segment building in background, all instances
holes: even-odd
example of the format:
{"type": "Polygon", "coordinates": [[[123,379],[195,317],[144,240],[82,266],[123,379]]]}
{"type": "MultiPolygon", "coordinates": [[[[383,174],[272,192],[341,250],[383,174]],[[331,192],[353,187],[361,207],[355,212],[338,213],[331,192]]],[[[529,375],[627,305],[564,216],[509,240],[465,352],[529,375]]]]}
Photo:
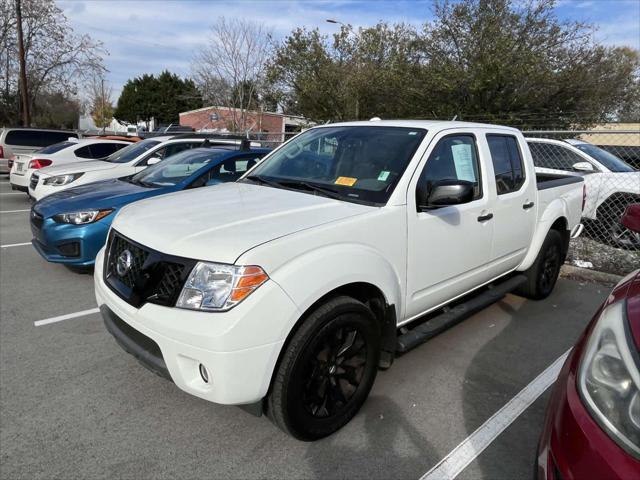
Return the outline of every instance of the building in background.
{"type": "MultiPolygon", "coordinates": [[[[289,133],[294,134],[309,126],[313,123],[303,117],[263,111],[248,111],[246,114],[249,133],[261,134],[261,139],[276,141],[283,141],[290,137],[289,133]]],[[[197,131],[228,132],[232,129],[234,112],[238,117],[240,110],[227,107],[210,106],[198,109],[180,113],[180,125],[189,126],[197,131]]]]}

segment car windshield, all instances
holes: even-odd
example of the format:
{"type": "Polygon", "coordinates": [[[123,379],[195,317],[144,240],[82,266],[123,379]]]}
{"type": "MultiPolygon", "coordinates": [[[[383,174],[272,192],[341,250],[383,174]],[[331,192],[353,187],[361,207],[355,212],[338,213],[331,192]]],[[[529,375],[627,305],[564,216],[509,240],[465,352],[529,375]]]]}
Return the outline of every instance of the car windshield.
{"type": "Polygon", "coordinates": [[[78,143],[76,142],[65,141],[63,142],[57,143],[41,149],[36,153],[45,154],[51,154],[56,153],[62,150],[71,146],[78,145],[78,143]]]}
{"type": "Polygon", "coordinates": [[[381,126],[338,126],[315,128],[299,135],[275,152],[252,171],[243,181],[265,184],[273,187],[299,190],[307,193],[326,196],[346,201],[370,204],[383,204],[387,202],[392,192],[426,133],[425,129],[381,126]]]}
{"type": "Polygon", "coordinates": [[[598,161],[612,172],[632,172],[636,170],[632,167],[616,156],[601,148],[591,144],[576,144],[574,146],[598,161]]]}
{"type": "Polygon", "coordinates": [[[148,139],[126,146],[102,160],[105,161],[115,163],[125,163],[135,159],[148,150],[162,142],[156,140],[148,139]]]}
{"type": "Polygon", "coordinates": [[[171,156],[159,163],[154,165],[131,177],[130,181],[144,186],[154,187],[173,186],[192,175],[198,170],[213,161],[229,155],[230,151],[225,151],[206,149],[199,149],[197,150],[186,150],[171,156]]]}

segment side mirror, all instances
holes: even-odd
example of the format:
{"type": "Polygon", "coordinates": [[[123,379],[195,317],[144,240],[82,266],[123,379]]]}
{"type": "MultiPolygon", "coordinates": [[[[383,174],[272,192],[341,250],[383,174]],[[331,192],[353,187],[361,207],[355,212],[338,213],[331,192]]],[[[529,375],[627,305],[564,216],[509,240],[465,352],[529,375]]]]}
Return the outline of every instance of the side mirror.
{"type": "Polygon", "coordinates": [[[573,163],[572,168],[577,171],[589,172],[593,172],[594,168],[592,164],[588,162],[578,162],[574,164],[573,163]]]}
{"type": "Polygon", "coordinates": [[[462,204],[472,202],[474,194],[474,183],[461,180],[444,180],[435,183],[430,191],[426,192],[426,198],[418,198],[418,205],[420,209],[431,209],[445,206],[462,204]]]}
{"type": "Polygon", "coordinates": [[[158,157],[152,157],[147,160],[147,165],[150,166],[159,163],[162,159],[158,157]]]}
{"type": "Polygon", "coordinates": [[[640,233],[640,203],[628,205],[621,219],[622,225],[634,232],[640,233]]]}

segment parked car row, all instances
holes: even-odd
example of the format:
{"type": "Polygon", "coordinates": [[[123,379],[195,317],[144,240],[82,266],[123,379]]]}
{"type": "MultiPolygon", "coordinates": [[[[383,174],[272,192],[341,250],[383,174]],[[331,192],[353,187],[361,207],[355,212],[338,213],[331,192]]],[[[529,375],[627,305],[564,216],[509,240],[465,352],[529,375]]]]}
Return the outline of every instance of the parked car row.
{"type": "MultiPolygon", "coordinates": [[[[567,171],[541,170],[535,152],[537,140],[525,139],[517,129],[492,125],[422,121],[371,121],[315,126],[271,152],[249,142],[196,134],[155,137],[128,145],[104,159],[47,166],[32,174],[28,192],[36,199],[30,217],[34,247],[47,261],[94,269],[95,296],[106,327],[120,346],[151,370],[188,393],[215,403],[238,405],[257,416],[266,413],[279,428],[297,438],[311,441],[331,434],[353,419],[366,399],[379,369],[389,368],[395,358],[510,292],[540,301],[552,293],[571,238],[580,235],[589,193],[586,177],[567,171]]],[[[552,398],[538,456],[538,475],[544,479],[573,478],[586,472],[584,464],[608,477],[637,469],[640,446],[640,376],[638,372],[638,272],[623,281],[600,311],[567,362],[552,398]],[[584,435],[592,435],[601,447],[592,449],[584,435]],[[562,440],[569,434],[577,438],[574,448],[562,440]],[[609,453],[603,465],[599,448],[609,453]]],[[[622,221],[632,231],[640,231],[640,213],[632,207],[622,221]]]]}

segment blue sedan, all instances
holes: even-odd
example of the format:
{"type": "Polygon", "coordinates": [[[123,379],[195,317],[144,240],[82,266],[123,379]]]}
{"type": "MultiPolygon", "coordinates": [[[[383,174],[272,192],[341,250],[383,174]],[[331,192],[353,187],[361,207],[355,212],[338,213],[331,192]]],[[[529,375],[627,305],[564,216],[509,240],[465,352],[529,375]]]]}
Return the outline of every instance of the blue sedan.
{"type": "Polygon", "coordinates": [[[87,184],[49,195],[33,205],[30,218],[33,237],[32,244],[46,261],[65,264],[71,267],[89,267],[94,264],[96,255],[105,242],[112,220],[119,209],[132,202],[160,195],[187,189],[235,181],[271,150],[265,149],[238,150],[224,147],[206,148],[202,147],[181,152],[132,176],[87,184]]]}

